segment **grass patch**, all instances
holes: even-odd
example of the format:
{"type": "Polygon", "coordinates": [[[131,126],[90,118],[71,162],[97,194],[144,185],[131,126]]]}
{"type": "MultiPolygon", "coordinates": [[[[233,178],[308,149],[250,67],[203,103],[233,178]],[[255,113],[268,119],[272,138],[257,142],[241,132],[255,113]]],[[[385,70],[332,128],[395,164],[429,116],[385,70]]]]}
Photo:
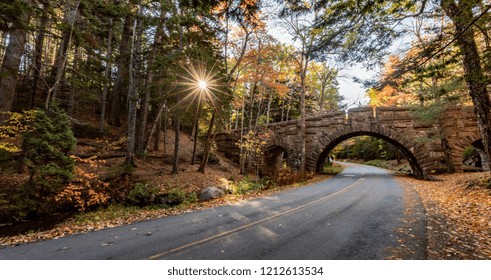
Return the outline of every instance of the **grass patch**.
{"type": "Polygon", "coordinates": [[[254,191],[260,191],[265,190],[271,187],[270,181],[268,180],[257,180],[259,181],[248,179],[250,178],[245,178],[241,180],[236,182],[233,182],[231,186],[232,188],[232,193],[238,195],[243,195],[249,192],[254,191]]]}
{"type": "Polygon", "coordinates": [[[106,208],[102,208],[102,207],[97,210],[93,211],[80,213],[74,216],[74,224],[88,224],[96,222],[103,222],[116,220],[121,219],[126,219],[137,215],[143,208],[136,206],[131,206],[120,204],[111,204],[106,208]]]}
{"type": "Polygon", "coordinates": [[[390,167],[388,162],[384,160],[380,159],[374,159],[376,160],[371,160],[363,163],[365,164],[377,167],[388,169],[390,167]]]}
{"type": "Polygon", "coordinates": [[[340,165],[336,164],[331,164],[333,165],[325,165],[323,170],[323,174],[324,173],[328,175],[336,175],[343,171],[344,168],[340,165]]]}
{"type": "Polygon", "coordinates": [[[412,170],[408,163],[405,163],[397,164],[393,162],[385,160],[380,159],[376,159],[366,162],[360,162],[363,164],[369,165],[385,169],[394,171],[394,174],[399,175],[406,175],[412,173],[412,170]]]}

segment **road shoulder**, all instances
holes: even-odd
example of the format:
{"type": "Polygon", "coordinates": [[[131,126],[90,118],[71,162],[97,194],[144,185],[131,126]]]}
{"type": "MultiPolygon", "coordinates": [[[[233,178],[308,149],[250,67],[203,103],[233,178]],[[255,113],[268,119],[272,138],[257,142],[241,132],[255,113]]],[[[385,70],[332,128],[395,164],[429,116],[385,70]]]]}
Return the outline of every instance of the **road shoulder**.
{"type": "Polygon", "coordinates": [[[388,251],[389,255],[388,259],[415,260],[422,260],[427,259],[426,216],[425,208],[418,194],[413,185],[408,182],[399,179],[395,177],[404,192],[403,196],[404,216],[401,220],[401,224],[395,231],[397,242],[398,243],[397,247],[391,248],[388,251]]]}
{"type": "Polygon", "coordinates": [[[412,186],[417,192],[424,206],[427,220],[426,230],[427,234],[427,258],[441,260],[445,259],[460,260],[491,260],[491,190],[488,186],[490,173],[459,173],[452,174],[436,175],[437,181],[424,181],[406,177],[397,177],[402,185],[412,186]]]}

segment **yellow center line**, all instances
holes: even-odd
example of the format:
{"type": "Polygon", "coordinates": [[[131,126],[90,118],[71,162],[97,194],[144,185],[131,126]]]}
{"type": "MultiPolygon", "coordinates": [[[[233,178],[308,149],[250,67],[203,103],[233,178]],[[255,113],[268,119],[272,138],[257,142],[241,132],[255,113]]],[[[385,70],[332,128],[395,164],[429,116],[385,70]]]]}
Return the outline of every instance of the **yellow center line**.
{"type": "Polygon", "coordinates": [[[360,178],[354,183],[341,190],[329,195],[319,199],[295,208],[282,212],[276,214],[260,220],[238,227],[234,229],[217,234],[179,247],[160,253],[148,257],[148,259],[157,259],[165,255],[169,254],[186,249],[190,247],[198,245],[220,238],[240,231],[254,226],[277,218],[282,216],[296,212],[308,208],[332,198],[341,194],[353,188],[361,183],[365,178],[360,178]]]}

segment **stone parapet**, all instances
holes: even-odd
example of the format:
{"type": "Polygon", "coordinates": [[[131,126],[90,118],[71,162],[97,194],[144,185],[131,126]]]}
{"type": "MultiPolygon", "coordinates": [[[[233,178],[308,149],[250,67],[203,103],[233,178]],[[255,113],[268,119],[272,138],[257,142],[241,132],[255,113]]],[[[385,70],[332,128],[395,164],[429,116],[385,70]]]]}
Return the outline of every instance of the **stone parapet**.
{"type": "MultiPolygon", "coordinates": [[[[428,122],[423,122],[412,114],[411,109],[402,107],[361,107],[343,111],[328,112],[324,114],[306,118],[306,170],[319,172],[331,149],[341,142],[352,137],[362,135],[369,135],[383,139],[394,145],[408,158],[414,173],[418,176],[423,177],[427,174],[440,171],[446,167],[445,160],[445,152],[441,144],[443,134],[451,150],[447,158],[450,157],[457,171],[462,171],[463,150],[480,139],[477,123],[472,108],[468,107],[453,107],[445,111],[441,119],[428,122]]],[[[298,167],[303,139],[301,136],[299,120],[291,120],[286,122],[273,123],[257,129],[260,133],[268,132],[265,147],[270,157],[288,154],[286,157],[287,165],[294,169],[298,167]]],[[[238,161],[239,151],[237,144],[240,137],[240,131],[217,133],[215,138],[218,148],[228,156],[238,161]]],[[[278,165],[278,160],[262,159],[263,164],[278,165]]],[[[486,166],[490,165],[486,161],[486,166]]]]}

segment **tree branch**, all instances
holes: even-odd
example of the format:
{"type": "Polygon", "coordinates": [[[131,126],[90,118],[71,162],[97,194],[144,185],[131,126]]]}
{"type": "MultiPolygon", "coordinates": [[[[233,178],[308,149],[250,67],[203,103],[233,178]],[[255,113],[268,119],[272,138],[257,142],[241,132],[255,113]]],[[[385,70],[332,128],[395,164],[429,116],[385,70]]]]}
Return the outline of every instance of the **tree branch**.
{"type": "Polygon", "coordinates": [[[409,72],[418,68],[425,64],[436,56],[447,48],[453,43],[461,36],[473,25],[491,9],[491,5],[489,5],[479,16],[475,18],[458,34],[450,41],[442,47],[428,57],[422,62],[416,65],[401,73],[400,75],[409,72]]]}

